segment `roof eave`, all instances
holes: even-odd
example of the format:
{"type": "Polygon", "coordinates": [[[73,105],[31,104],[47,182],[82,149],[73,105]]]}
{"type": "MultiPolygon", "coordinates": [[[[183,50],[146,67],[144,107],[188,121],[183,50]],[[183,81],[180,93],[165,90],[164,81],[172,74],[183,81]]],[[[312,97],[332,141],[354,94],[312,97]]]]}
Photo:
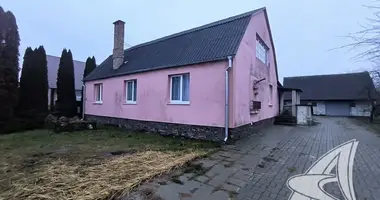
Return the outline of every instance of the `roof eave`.
{"type": "MultiPolygon", "coordinates": [[[[213,59],[200,62],[196,62],[183,65],[164,66],[162,66],[151,68],[140,70],[116,74],[113,74],[108,76],[96,78],[87,78],[87,77],[83,79],[83,82],[93,81],[106,79],[111,78],[128,75],[140,73],[162,70],[173,68],[189,66],[193,65],[206,63],[213,62],[218,62],[223,60],[227,60],[228,55],[227,57],[213,59]]],[[[232,58],[234,58],[236,54],[231,54],[232,58]]]]}

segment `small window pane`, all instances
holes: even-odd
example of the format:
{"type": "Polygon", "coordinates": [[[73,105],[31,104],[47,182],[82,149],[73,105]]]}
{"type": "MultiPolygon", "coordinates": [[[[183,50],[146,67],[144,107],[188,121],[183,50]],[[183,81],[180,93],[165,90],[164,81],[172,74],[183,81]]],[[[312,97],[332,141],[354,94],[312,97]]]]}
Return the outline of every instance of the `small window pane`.
{"type": "Polygon", "coordinates": [[[133,87],[133,82],[129,81],[128,83],[127,81],[127,101],[132,101],[133,87]]]}
{"type": "Polygon", "coordinates": [[[99,92],[98,89],[98,85],[95,85],[95,101],[98,101],[98,96],[99,92]]]}
{"type": "Polygon", "coordinates": [[[95,84],[95,101],[99,102],[102,101],[102,85],[100,84],[95,84]]]}
{"type": "Polygon", "coordinates": [[[190,82],[189,78],[189,74],[185,74],[183,75],[182,84],[182,101],[189,101],[189,80],[190,82]]]}
{"type": "Polygon", "coordinates": [[[96,84],[94,85],[95,97],[95,101],[102,101],[102,93],[103,85],[101,84],[96,84]]]}
{"type": "Polygon", "coordinates": [[[133,82],[133,101],[136,101],[137,91],[137,82],[135,79],[133,82]]]}
{"type": "Polygon", "coordinates": [[[177,77],[172,77],[172,86],[171,91],[172,91],[171,95],[171,99],[174,100],[180,100],[180,88],[181,90],[180,85],[181,77],[179,76],[175,76],[177,77]]]}

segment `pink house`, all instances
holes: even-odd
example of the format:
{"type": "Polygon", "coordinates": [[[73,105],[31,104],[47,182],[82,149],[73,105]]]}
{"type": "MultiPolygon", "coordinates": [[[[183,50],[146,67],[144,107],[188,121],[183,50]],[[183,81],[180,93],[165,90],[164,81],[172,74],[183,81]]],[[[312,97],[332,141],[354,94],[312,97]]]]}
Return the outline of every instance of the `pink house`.
{"type": "Polygon", "coordinates": [[[84,115],[87,120],[120,125],[128,129],[154,132],[164,135],[173,135],[218,141],[226,141],[230,138],[239,138],[252,132],[264,124],[272,124],[275,116],[279,113],[278,79],[275,52],[267,15],[266,8],[261,8],[256,10],[165,37],[124,50],[124,22],[119,20],[114,23],[114,48],[113,53],[89,75],[84,79],[85,85],[85,96],[84,115]]]}

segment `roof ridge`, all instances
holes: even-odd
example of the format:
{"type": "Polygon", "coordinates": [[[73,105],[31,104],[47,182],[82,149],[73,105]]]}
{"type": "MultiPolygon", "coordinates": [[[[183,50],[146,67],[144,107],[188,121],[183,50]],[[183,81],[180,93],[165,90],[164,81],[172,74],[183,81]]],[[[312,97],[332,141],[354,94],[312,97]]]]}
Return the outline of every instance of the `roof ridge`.
{"type": "Polygon", "coordinates": [[[291,78],[296,78],[311,77],[329,76],[334,76],[345,75],[349,75],[360,74],[369,73],[366,71],[362,71],[364,72],[354,72],[334,74],[328,74],[312,75],[297,76],[285,77],[284,78],[284,79],[291,78]]]}
{"type": "Polygon", "coordinates": [[[136,45],[124,50],[124,51],[131,50],[148,45],[158,42],[166,40],[180,36],[190,33],[198,31],[216,26],[223,24],[240,19],[251,15],[259,11],[267,9],[265,8],[267,7],[263,7],[258,9],[253,10],[240,14],[233,16],[220,20],[215,21],[207,24],[192,28],[176,33],[169,35],[156,39],[136,45]]]}
{"type": "MultiPolygon", "coordinates": [[[[46,54],[46,56],[48,56],[57,58],[61,59],[60,58],[59,56],[49,55],[51,54],[46,54]]],[[[82,61],[73,59],[73,62],[80,62],[85,63],[85,61],[82,61]]]]}

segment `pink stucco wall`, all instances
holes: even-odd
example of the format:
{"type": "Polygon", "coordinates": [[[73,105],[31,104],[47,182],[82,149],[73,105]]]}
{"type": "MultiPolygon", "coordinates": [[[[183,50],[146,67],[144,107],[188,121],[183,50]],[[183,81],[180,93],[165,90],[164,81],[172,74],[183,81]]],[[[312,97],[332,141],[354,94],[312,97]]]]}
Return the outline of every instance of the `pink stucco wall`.
{"type": "Polygon", "coordinates": [[[264,12],[260,12],[252,17],[234,60],[233,77],[232,89],[234,92],[232,114],[233,112],[232,121],[233,127],[235,127],[273,117],[277,115],[279,111],[279,104],[277,90],[277,81],[274,56],[273,55],[273,48],[271,43],[269,30],[266,21],[264,12]],[[258,59],[256,57],[256,35],[257,33],[269,48],[269,66],[266,65],[258,59]],[[261,101],[261,111],[256,114],[250,114],[249,109],[251,100],[261,101]],[[253,87],[253,82],[261,79],[265,77],[265,81],[260,82],[257,86],[258,88],[258,94],[254,96],[253,87]],[[273,90],[272,107],[269,103],[269,85],[272,85],[273,90]]]}
{"type": "Polygon", "coordinates": [[[207,63],[178,68],[168,69],[117,77],[101,80],[86,82],[85,101],[85,114],[140,120],[187,124],[213,126],[220,127],[224,127],[225,83],[225,71],[228,65],[227,60],[222,62],[207,63]],[[169,76],[184,73],[190,73],[190,105],[174,105],[170,104],[170,93],[169,89],[170,85],[169,76]],[[137,79],[137,99],[136,104],[125,104],[125,89],[124,80],[137,79]],[[94,104],[94,83],[103,83],[103,104],[94,104]]]}
{"type": "MultiPolygon", "coordinates": [[[[224,127],[225,107],[225,73],[228,63],[226,57],[226,61],[207,63],[177,68],[154,71],[111,78],[102,80],[86,82],[85,101],[85,114],[140,120],[209,126],[224,127]],[[184,73],[190,73],[190,105],[174,105],[170,104],[170,85],[169,76],[184,73]],[[137,79],[137,104],[125,104],[125,88],[124,81],[133,79],[137,79]],[[103,82],[103,104],[94,104],[94,84],[103,82]]],[[[272,46],[264,12],[260,12],[252,17],[233,62],[233,67],[230,71],[230,119],[229,126],[232,128],[269,118],[276,116],[279,111],[279,106],[277,90],[277,80],[272,46]],[[256,33],[260,36],[269,48],[269,57],[270,65],[269,67],[256,58],[256,33]],[[261,100],[262,108],[260,112],[256,114],[249,114],[250,100],[261,100]],[[267,79],[258,84],[259,92],[256,96],[253,93],[253,82],[263,78],[267,79]],[[269,85],[273,85],[272,105],[269,105],[269,85]]]]}

